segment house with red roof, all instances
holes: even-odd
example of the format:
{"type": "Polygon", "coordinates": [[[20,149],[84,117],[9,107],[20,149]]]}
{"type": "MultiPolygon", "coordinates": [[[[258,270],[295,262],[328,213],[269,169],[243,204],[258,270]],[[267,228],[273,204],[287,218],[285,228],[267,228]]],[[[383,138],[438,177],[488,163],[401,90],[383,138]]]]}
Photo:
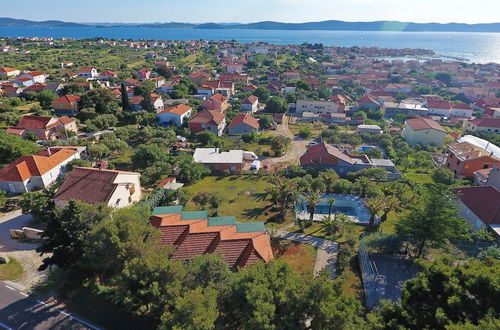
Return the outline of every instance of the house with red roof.
{"type": "Polygon", "coordinates": [[[224,113],[217,111],[206,110],[198,113],[188,121],[188,126],[189,130],[193,133],[198,133],[206,130],[214,133],[218,136],[222,136],[224,128],[226,127],[226,119],[224,113]]]}
{"type": "Polygon", "coordinates": [[[67,132],[73,132],[76,134],[78,131],[75,120],[65,116],[59,118],[42,116],[24,116],[16,126],[7,129],[7,133],[25,137],[30,132],[35,134],[39,140],[53,140],[67,137],[67,132]]]}
{"type": "Polygon", "coordinates": [[[51,185],[64,173],[66,164],[75,159],[81,159],[87,147],[67,147],[59,146],[57,147],[50,147],[33,155],[23,156],[17,159],[13,162],[0,170],[0,190],[4,190],[10,193],[23,193],[47,188],[51,185]]]}
{"type": "Polygon", "coordinates": [[[52,107],[55,114],[60,115],[75,116],[79,110],[79,103],[80,97],[72,94],[67,94],[57,99],[52,101],[52,107]]]}
{"type": "Polygon", "coordinates": [[[109,70],[106,70],[98,74],[98,79],[106,81],[115,78],[117,78],[117,74],[113,71],[109,70]]]}
{"type": "Polygon", "coordinates": [[[259,99],[258,97],[253,95],[246,96],[245,99],[241,102],[240,109],[242,111],[253,113],[257,111],[258,109],[259,99]]]}
{"type": "Polygon", "coordinates": [[[240,135],[252,132],[259,133],[259,120],[253,117],[248,113],[240,113],[236,115],[228,126],[228,131],[229,135],[240,135]]]}
{"type": "Polygon", "coordinates": [[[204,110],[209,110],[214,111],[225,112],[228,108],[229,106],[227,97],[221,94],[217,93],[213,95],[208,99],[202,102],[200,105],[203,109],[204,110]]]}
{"type": "Polygon", "coordinates": [[[91,204],[104,204],[113,208],[118,208],[127,207],[140,200],[141,196],[140,174],[135,172],[120,171],[97,168],[93,168],[75,167],[69,174],[62,185],[55,193],[54,198],[56,206],[65,206],[70,200],[76,200],[91,204]]]}
{"type": "Polygon", "coordinates": [[[20,70],[14,68],[8,67],[0,67],[0,77],[4,78],[8,78],[17,76],[20,74],[20,70]]]}
{"type": "Polygon", "coordinates": [[[23,91],[23,93],[32,92],[38,93],[39,92],[44,90],[47,85],[45,84],[40,83],[36,83],[28,87],[26,87],[23,91]]]}
{"type": "Polygon", "coordinates": [[[137,71],[136,72],[137,76],[139,80],[145,80],[149,79],[152,72],[151,70],[146,69],[142,69],[137,71]]]}
{"type": "Polygon", "coordinates": [[[34,84],[34,82],[31,78],[23,77],[18,76],[18,77],[10,81],[20,87],[28,87],[34,84]]]}
{"type": "Polygon", "coordinates": [[[300,73],[294,70],[288,70],[290,71],[286,71],[282,73],[284,80],[295,80],[300,79],[300,73]]]}
{"type": "Polygon", "coordinates": [[[211,77],[210,73],[204,72],[194,72],[189,75],[189,79],[198,86],[203,86],[211,77]]]}
{"type": "Polygon", "coordinates": [[[406,120],[405,125],[401,133],[404,139],[411,145],[421,144],[423,146],[433,145],[438,146],[442,145],[447,134],[446,130],[437,122],[430,118],[420,117],[406,120]]]}
{"type": "Polygon", "coordinates": [[[237,270],[253,264],[258,261],[269,262],[273,257],[269,236],[262,222],[240,223],[236,222],[236,218],[231,216],[221,217],[209,217],[207,211],[183,211],[182,206],[166,206],[153,209],[153,215],[150,219],[150,224],[160,231],[160,245],[177,247],[170,257],[175,260],[189,260],[199,255],[211,253],[219,254],[232,270],[237,270]]]}
{"type": "Polygon", "coordinates": [[[180,126],[190,118],[192,113],[192,107],[184,104],[180,104],[175,106],[169,107],[157,113],[156,116],[158,120],[158,124],[165,125],[173,124],[177,126],[180,126]]]}
{"type": "Polygon", "coordinates": [[[455,102],[443,100],[433,98],[426,100],[425,104],[429,110],[429,114],[442,116],[448,118],[452,117],[471,118],[473,111],[473,109],[464,103],[459,102],[455,102]]]}
{"type": "Polygon", "coordinates": [[[22,78],[26,78],[31,80],[33,84],[36,83],[42,83],[42,84],[46,82],[46,76],[44,72],[38,71],[28,71],[30,72],[25,72],[21,74],[17,77],[17,79],[22,78]]]}
{"type": "Polygon", "coordinates": [[[486,169],[493,167],[500,167],[500,158],[498,158],[490,151],[469,142],[464,141],[462,142],[454,142],[449,145],[445,154],[445,158],[441,166],[452,171],[457,178],[463,178],[465,177],[474,178],[474,174],[477,170],[486,169]]]}
{"type": "Polygon", "coordinates": [[[330,168],[336,171],[339,175],[344,176],[351,172],[355,172],[367,168],[384,168],[388,172],[388,176],[392,179],[397,179],[400,175],[396,167],[390,159],[371,159],[365,155],[354,155],[325,143],[320,143],[315,145],[310,146],[304,154],[299,159],[300,165],[306,168],[330,168]]]}
{"type": "Polygon", "coordinates": [[[79,68],[77,72],[78,76],[78,77],[88,79],[95,79],[98,77],[98,73],[96,69],[93,67],[87,66],[89,67],[85,67],[79,68]]]}
{"type": "Polygon", "coordinates": [[[468,187],[456,188],[452,190],[457,197],[457,202],[459,206],[459,215],[467,220],[472,226],[473,230],[488,229],[500,226],[500,191],[496,188],[492,186],[475,186],[473,187],[468,187]]]}
{"type": "Polygon", "coordinates": [[[464,128],[464,133],[469,134],[475,132],[495,133],[498,134],[500,133],[500,118],[475,118],[477,119],[472,119],[464,123],[465,127],[464,128]]]}

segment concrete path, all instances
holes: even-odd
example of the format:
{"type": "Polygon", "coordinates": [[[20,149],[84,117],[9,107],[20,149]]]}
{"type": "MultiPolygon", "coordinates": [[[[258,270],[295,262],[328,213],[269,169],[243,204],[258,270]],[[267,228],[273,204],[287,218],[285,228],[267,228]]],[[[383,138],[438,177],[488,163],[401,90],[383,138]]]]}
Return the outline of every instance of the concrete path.
{"type": "Polygon", "coordinates": [[[330,274],[330,278],[333,279],[335,278],[335,266],[339,245],[338,243],[331,241],[312,236],[296,233],[285,231],[288,226],[278,231],[278,235],[280,238],[302,243],[308,244],[312,245],[318,249],[315,263],[314,274],[316,275],[325,268],[327,268],[330,274]]]}

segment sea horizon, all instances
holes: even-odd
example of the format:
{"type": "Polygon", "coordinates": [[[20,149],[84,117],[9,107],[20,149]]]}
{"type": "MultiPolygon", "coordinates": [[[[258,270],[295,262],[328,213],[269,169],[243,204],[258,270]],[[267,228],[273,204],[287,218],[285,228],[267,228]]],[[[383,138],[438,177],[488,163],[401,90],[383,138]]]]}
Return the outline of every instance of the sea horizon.
{"type": "Polygon", "coordinates": [[[483,64],[491,62],[500,63],[500,33],[488,32],[424,32],[402,31],[359,31],[337,30],[262,30],[240,29],[209,29],[187,28],[157,28],[128,26],[116,27],[51,27],[29,26],[0,26],[0,37],[51,37],[56,39],[65,38],[72,38],[83,39],[88,38],[127,39],[138,40],[142,39],[159,40],[235,40],[242,43],[265,42],[272,44],[287,44],[318,43],[328,46],[350,47],[355,46],[364,47],[428,49],[434,51],[437,57],[442,57],[472,63],[479,63],[483,64]]]}

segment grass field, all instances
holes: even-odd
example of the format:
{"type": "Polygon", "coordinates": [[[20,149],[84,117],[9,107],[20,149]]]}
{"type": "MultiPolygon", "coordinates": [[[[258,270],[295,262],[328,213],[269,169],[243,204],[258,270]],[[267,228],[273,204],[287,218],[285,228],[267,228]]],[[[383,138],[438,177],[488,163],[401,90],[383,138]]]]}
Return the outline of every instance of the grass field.
{"type": "Polygon", "coordinates": [[[426,184],[430,184],[434,183],[433,179],[431,178],[430,174],[426,174],[408,173],[404,173],[405,177],[409,180],[415,183],[426,184]]]}
{"type": "MultiPolygon", "coordinates": [[[[267,187],[267,182],[265,178],[260,178],[255,175],[245,175],[241,177],[237,176],[224,177],[208,176],[194,184],[186,187],[186,190],[194,195],[201,192],[216,192],[221,193],[224,197],[224,201],[219,209],[219,216],[236,216],[238,221],[243,222],[262,221],[266,221],[276,213],[270,211],[271,204],[266,198],[265,188],[267,187]]],[[[197,206],[190,200],[186,206],[186,210],[196,210],[197,206]]]]}
{"type": "Polygon", "coordinates": [[[273,240],[272,244],[273,252],[275,257],[285,261],[290,265],[292,269],[301,274],[308,275],[313,275],[315,262],[317,253],[317,249],[311,245],[283,240],[273,240]]]}
{"type": "Polygon", "coordinates": [[[24,271],[21,265],[16,259],[12,258],[11,257],[9,263],[0,265],[0,280],[15,280],[21,277],[24,271]]]}

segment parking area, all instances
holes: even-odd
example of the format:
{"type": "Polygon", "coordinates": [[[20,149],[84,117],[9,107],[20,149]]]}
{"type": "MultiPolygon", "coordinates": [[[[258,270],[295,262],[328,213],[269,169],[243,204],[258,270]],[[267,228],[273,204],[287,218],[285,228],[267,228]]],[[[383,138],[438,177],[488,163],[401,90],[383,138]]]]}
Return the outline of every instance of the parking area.
{"type": "Polygon", "coordinates": [[[40,273],[37,269],[42,264],[42,258],[35,250],[38,244],[24,240],[15,240],[10,237],[10,229],[20,229],[25,226],[29,227],[33,226],[31,214],[22,214],[21,210],[16,210],[16,211],[5,213],[0,215],[0,253],[9,257],[15,258],[20,262],[24,270],[23,276],[19,279],[15,281],[28,290],[41,281],[46,275],[46,271],[40,273]]]}

